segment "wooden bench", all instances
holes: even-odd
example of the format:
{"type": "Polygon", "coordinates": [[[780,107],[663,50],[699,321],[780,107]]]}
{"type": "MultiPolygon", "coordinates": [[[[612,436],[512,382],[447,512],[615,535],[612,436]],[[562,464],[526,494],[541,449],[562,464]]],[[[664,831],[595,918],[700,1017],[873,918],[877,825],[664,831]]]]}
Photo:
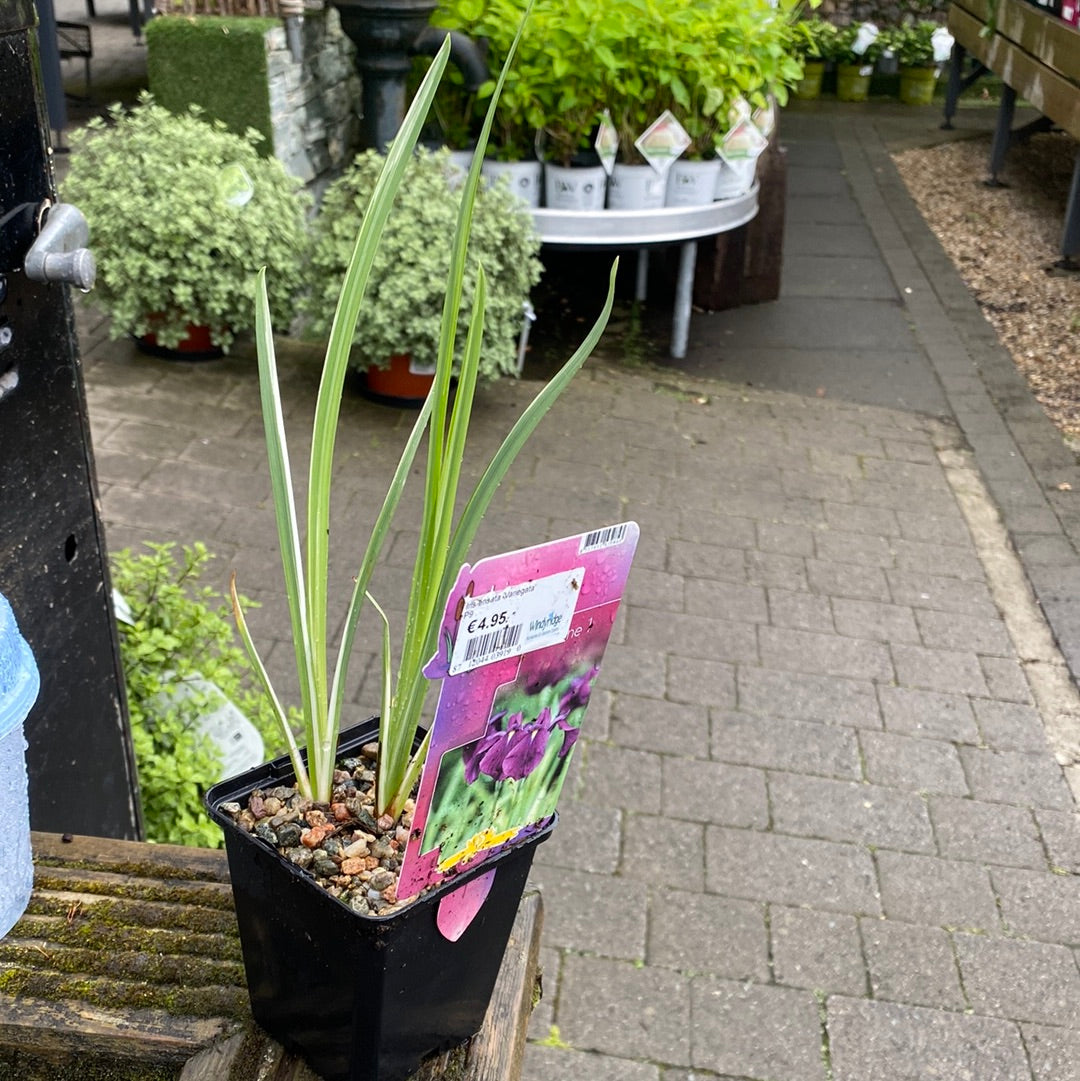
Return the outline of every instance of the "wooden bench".
{"type": "MultiPolygon", "coordinates": [[[[259,1081],[318,1081],[311,1070],[260,1031],[251,1020],[225,856],[217,851],[79,837],[66,842],[56,835],[34,833],[35,887],[27,913],[0,943],[0,1077],[29,1081],[130,1081],[229,1081],[256,1076],[251,1063],[260,1063],[259,1081]]],[[[431,1059],[413,1081],[512,1081],[520,1076],[527,1025],[537,985],[542,904],[533,891],[523,898],[483,1029],[465,1047],[431,1059]]]]}
{"type": "MultiPolygon", "coordinates": [[[[1010,144],[1034,131],[1056,125],[1080,141],[1080,31],[1046,11],[1020,0],[953,0],[948,12],[948,26],[955,39],[945,105],[945,127],[951,127],[960,92],[986,71],[992,71],[1004,84],[990,156],[990,185],[1000,185],[998,175],[1010,144]],[[1042,115],[1042,119],[1014,133],[1012,126],[1017,96],[1025,98],[1042,115]],[[966,63],[975,65],[965,73],[966,63]]],[[[1078,151],[1067,207],[1061,247],[1063,259],[1059,266],[1080,270],[1075,258],[1080,255],[1080,155],[1078,151]]]]}

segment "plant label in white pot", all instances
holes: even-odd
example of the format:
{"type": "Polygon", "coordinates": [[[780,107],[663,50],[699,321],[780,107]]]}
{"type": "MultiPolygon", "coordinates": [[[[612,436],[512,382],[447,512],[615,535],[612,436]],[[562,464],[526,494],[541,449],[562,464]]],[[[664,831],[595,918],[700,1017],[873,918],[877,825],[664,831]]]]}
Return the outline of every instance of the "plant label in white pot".
{"type": "Polygon", "coordinates": [[[545,203],[548,208],[566,210],[602,210],[605,203],[607,175],[603,166],[565,167],[547,162],[544,169],[545,189],[545,203]]]}
{"type": "Polygon", "coordinates": [[[714,200],[720,172],[724,164],[722,159],[716,158],[705,160],[687,160],[680,158],[669,171],[666,189],[666,205],[672,207],[706,205],[714,200]]]}
{"type": "Polygon", "coordinates": [[[532,160],[512,162],[503,162],[486,159],[482,167],[482,174],[493,183],[498,182],[503,176],[507,177],[507,183],[512,194],[530,208],[538,208],[541,202],[543,165],[540,161],[532,160]]]}
{"type": "Polygon", "coordinates": [[[6,934],[23,914],[29,901],[33,883],[27,774],[25,752],[27,747],[23,724],[37,697],[40,683],[38,671],[30,648],[20,633],[9,602],[0,593],[0,824],[0,937],[6,934]]]}
{"type": "Polygon", "coordinates": [[[608,188],[608,208],[614,210],[644,210],[658,208],[664,206],[667,184],[666,176],[649,165],[616,163],[610,178],[608,188]]]}
{"type": "Polygon", "coordinates": [[[635,146],[645,159],[664,179],[673,162],[683,154],[692,141],[684,128],[669,110],[665,110],[635,141],[635,146]]]}

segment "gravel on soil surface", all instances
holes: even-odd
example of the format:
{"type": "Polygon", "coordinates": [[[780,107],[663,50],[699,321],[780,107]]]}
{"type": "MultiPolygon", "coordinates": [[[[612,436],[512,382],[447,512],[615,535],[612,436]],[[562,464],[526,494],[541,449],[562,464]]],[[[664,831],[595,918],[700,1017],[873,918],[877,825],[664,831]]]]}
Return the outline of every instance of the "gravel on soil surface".
{"type": "Polygon", "coordinates": [[[1078,144],[1062,132],[1040,134],[1011,149],[1000,177],[1009,187],[992,188],[985,186],[990,140],[985,137],[895,154],[897,168],[920,211],[1049,416],[1074,449],[1080,449],[1080,273],[1055,270],[1053,265],[1059,258],[1065,207],[1078,144]]]}

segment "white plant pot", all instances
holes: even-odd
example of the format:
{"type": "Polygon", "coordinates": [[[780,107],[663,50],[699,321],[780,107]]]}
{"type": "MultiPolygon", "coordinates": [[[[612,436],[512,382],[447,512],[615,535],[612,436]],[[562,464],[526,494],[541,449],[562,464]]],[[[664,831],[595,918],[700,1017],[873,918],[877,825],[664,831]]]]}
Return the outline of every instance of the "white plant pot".
{"type": "Polygon", "coordinates": [[[509,176],[509,190],[530,208],[539,207],[541,202],[543,167],[540,161],[501,162],[492,160],[485,160],[482,167],[483,176],[493,184],[502,176],[509,176]]]}
{"type": "Polygon", "coordinates": [[[666,179],[649,165],[615,163],[608,187],[608,208],[616,210],[645,210],[663,207],[666,193],[666,179]]]}
{"type": "Polygon", "coordinates": [[[677,159],[672,165],[667,175],[666,206],[695,206],[706,205],[715,200],[719,174],[723,164],[722,159],[715,158],[707,160],[687,160],[677,159]]]}
{"type": "Polygon", "coordinates": [[[20,634],[8,601],[0,594],[0,937],[6,934],[25,911],[32,892],[33,868],[30,840],[30,827],[24,722],[37,696],[40,684],[38,671],[29,647],[20,634]]]}
{"type": "Polygon", "coordinates": [[[545,203],[548,208],[567,210],[603,210],[605,201],[607,177],[603,166],[567,167],[546,163],[544,169],[545,191],[545,203]]]}
{"type": "Polygon", "coordinates": [[[746,193],[753,185],[757,161],[756,157],[729,161],[721,158],[721,168],[717,178],[713,196],[717,199],[730,199],[746,193]]]}
{"type": "Polygon", "coordinates": [[[455,190],[463,184],[467,176],[472,162],[473,150],[450,150],[448,157],[448,182],[451,190],[455,190]]]}

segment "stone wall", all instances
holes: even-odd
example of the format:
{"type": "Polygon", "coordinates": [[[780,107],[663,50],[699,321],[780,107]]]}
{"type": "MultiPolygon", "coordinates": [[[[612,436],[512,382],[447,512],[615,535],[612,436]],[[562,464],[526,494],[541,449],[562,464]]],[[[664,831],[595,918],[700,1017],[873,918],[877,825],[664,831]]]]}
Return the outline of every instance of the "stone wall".
{"type": "Polygon", "coordinates": [[[337,10],[331,6],[317,7],[308,3],[302,26],[303,55],[301,61],[294,60],[289,50],[284,25],[267,32],[267,76],[275,155],[288,171],[305,182],[319,196],[327,183],[345,167],[359,147],[360,80],[354,65],[354,46],[342,32],[337,10]]]}
{"type": "Polygon", "coordinates": [[[852,22],[872,21],[881,26],[900,24],[909,18],[926,19],[943,22],[948,5],[948,0],[823,0],[815,14],[842,26],[852,22]]]}

